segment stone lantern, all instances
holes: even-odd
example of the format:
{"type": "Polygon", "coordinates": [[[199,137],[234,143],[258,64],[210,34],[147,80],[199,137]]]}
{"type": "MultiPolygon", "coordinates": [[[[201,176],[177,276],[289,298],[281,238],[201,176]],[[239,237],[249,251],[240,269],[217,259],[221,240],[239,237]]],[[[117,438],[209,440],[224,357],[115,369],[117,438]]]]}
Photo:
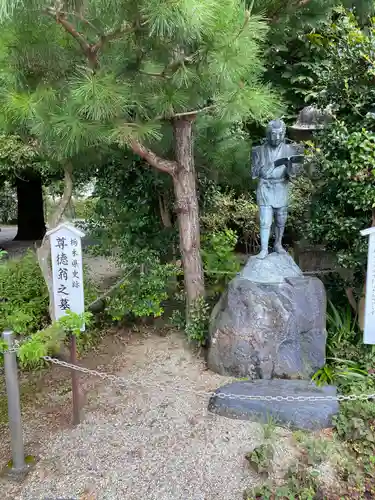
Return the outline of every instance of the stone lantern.
{"type": "Polygon", "coordinates": [[[300,112],[297,120],[295,124],[289,128],[293,140],[300,142],[301,141],[306,141],[312,139],[313,135],[315,131],[323,129],[329,122],[332,116],[330,111],[327,107],[325,110],[320,110],[313,106],[307,106],[300,112]]]}

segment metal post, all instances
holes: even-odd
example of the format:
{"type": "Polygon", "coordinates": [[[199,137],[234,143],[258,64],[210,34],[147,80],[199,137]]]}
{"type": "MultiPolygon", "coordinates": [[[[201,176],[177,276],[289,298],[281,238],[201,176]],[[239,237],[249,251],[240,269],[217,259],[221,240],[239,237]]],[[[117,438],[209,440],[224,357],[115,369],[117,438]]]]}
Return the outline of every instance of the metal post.
{"type": "MultiPolygon", "coordinates": [[[[78,374],[76,370],[72,369],[71,371],[72,385],[72,395],[73,417],[73,425],[78,425],[80,422],[80,406],[79,385],[78,374]]],[[[70,344],[70,363],[75,365],[77,362],[76,335],[71,335],[70,344]]]]}
{"type": "Polygon", "coordinates": [[[9,425],[11,437],[12,459],[12,471],[16,473],[24,471],[27,467],[25,461],[22,426],[21,416],[20,399],[16,353],[12,349],[14,345],[13,331],[3,331],[3,338],[6,343],[8,348],[4,353],[4,362],[6,386],[8,406],[9,425]]]}

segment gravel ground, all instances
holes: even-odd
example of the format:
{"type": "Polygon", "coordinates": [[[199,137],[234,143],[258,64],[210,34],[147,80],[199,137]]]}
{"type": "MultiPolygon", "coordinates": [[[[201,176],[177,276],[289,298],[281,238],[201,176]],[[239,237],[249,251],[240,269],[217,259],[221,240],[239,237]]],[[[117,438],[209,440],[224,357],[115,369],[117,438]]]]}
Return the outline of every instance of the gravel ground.
{"type": "Polygon", "coordinates": [[[126,390],[118,386],[98,383],[89,395],[84,420],[78,427],[61,430],[49,436],[43,444],[39,462],[28,477],[17,495],[5,497],[23,500],[59,499],[100,500],[242,500],[244,489],[256,483],[257,479],[247,465],[244,455],[263,441],[262,427],[255,423],[230,420],[208,414],[206,397],[194,395],[191,390],[211,390],[228,380],[205,369],[204,364],[191,353],[182,336],[174,333],[165,337],[154,335],[131,340],[115,360],[118,374],[123,375],[131,386],[126,390]],[[182,391],[176,391],[177,385],[182,391]]]}

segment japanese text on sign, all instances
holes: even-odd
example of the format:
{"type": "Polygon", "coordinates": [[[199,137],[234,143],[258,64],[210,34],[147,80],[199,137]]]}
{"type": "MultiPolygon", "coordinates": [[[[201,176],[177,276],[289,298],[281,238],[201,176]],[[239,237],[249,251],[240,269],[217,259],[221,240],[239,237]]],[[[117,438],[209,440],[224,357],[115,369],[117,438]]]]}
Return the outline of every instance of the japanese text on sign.
{"type": "Polygon", "coordinates": [[[57,321],[61,316],[65,315],[67,310],[80,314],[84,312],[83,272],[82,271],[82,256],[81,237],[84,234],[69,225],[62,224],[61,226],[49,232],[51,248],[51,253],[53,277],[54,304],[55,318],[57,321]]]}

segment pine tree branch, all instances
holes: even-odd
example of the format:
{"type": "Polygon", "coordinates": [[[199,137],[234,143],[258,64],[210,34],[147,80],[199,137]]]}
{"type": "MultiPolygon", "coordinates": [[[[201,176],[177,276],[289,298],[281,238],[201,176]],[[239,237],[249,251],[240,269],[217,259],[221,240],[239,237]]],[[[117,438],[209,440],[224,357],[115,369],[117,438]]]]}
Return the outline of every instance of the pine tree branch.
{"type": "Polygon", "coordinates": [[[179,118],[187,116],[193,116],[200,113],[203,113],[210,110],[215,108],[217,106],[215,105],[211,105],[200,109],[198,109],[191,111],[174,114],[172,118],[179,118]]]}
{"type": "Polygon", "coordinates": [[[93,29],[96,33],[100,35],[101,33],[101,31],[92,23],[88,20],[89,19],[84,18],[82,14],[77,12],[64,12],[62,13],[66,15],[64,16],[70,16],[78,18],[79,20],[85,24],[93,29]]]}
{"type": "Polygon", "coordinates": [[[100,40],[98,42],[91,46],[91,52],[95,54],[97,54],[99,50],[103,47],[104,44],[110,41],[115,39],[120,38],[124,35],[131,33],[135,31],[135,27],[134,26],[130,26],[126,28],[118,28],[106,34],[104,34],[100,36],[100,40]]]}
{"type": "MultiPolygon", "coordinates": [[[[44,12],[55,19],[57,23],[62,25],[67,32],[78,42],[84,54],[87,58],[90,64],[93,69],[98,66],[98,53],[107,42],[114,39],[134,31],[136,27],[132,26],[125,28],[122,27],[118,28],[109,33],[100,35],[99,40],[94,44],[90,44],[85,38],[74,26],[74,25],[67,20],[65,12],[56,10],[52,8],[46,8],[44,12]]],[[[97,31],[98,31],[96,27],[82,16],[78,14],[72,14],[79,18],[83,22],[93,27],[97,31]]]]}
{"type": "Polygon", "coordinates": [[[64,13],[56,11],[52,8],[48,8],[44,11],[56,20],[57,23],[62,25],[67,32],[77,41],[86,55],[90,52],[90,45],[80,32],[79,33],[76,29],[66,18],[64,13]]]}
{"type": "Polygon", "coordinates": [[[141,74],[148,76],[161,78],[166,79],[170,79],[170,77],[168,77],[162,73],[158,73],[148,72],[141,70],[137,71],[141,74]]]}
{"type": "Polygon", "coordinates": [[[250,10],[246,10],[245,13],[245,19],[243,24],[241,28],[235,38],[236,41],[241,35],[244,31],[249,22],[251,14],[250,15],[250,10]]]}
{"type": "Polygon", "coordinates": [[[198,114],[203,113],[212,109],[216,108],[216,105],[210,105],[203,108],[185,112],[177,113],[169,117],[165,117],[161,116],[158,117],[154,120],[170,120],[187,117],[193,117],[198,114]]]}
{"type": "Polygon", "coordinates": [[[162,158],[157,155],[138,141],[133,139],[130,144],[131,148],[136,155],[140,156],[144,160],[151,166],[155,168],[160,171],[167,173],[173,176],[177,168],[177,162],[162,158]]]}
{"type": "Polygon", "coordinates": [[[193,55],[190,56],[187,56],[176,60],[176,59],[171,62],[166,66],[162,72],[162,76],[166,77],[166,73],[171,70],[173,74],[182,64],[188,64],[193,62],[193,55]]]}

